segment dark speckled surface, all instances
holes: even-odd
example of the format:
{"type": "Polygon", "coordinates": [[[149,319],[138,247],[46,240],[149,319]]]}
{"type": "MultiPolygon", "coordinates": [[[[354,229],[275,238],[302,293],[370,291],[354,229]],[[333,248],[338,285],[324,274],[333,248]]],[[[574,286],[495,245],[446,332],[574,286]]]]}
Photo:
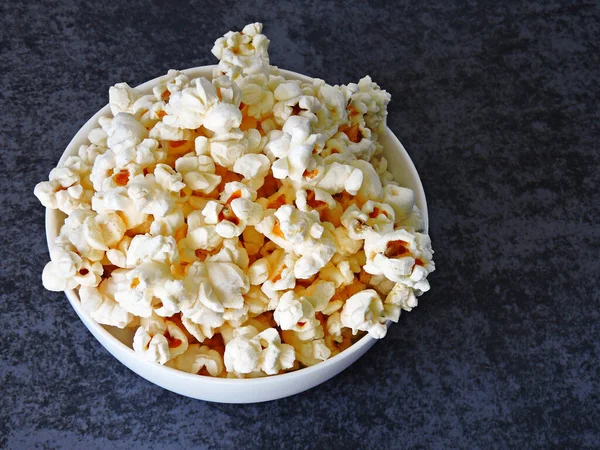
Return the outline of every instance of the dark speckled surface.
{"type": "Polygon", "coordinates": [[[473,2],[415,1],[392,7],[383,1],[351,6],[345,2],[218,2],[175,2],[168,8],[157,2],[12,2],[0,4],[0,140],[3,168],[0,172],[1,233],[0,316],[0,448],[162,449],[167,448],[599,448],[600,264],[599,187],[600,11],[594,2],[546,2],[542,5],[478,5],[473,2]],[[420,172],[429,200],[431,230],[438,270],[431,276],[432,290],[367,355],[340,376],[308,392],[281,401],[254,405],[218,405],[188,399],[158,388],[129,371],[103,349],[80,322],[62,294],[45,292],[39,276],[48,257],[44,236],[44,211],[33,195],[34,184],[44,179],[77,129],[107,101],[108,86],[123,80],[135,85],[168,70],[215,63],[209,51],[214,40],[228,30],[256,20],[264,21],[273,64],[338,83],[355,81],[367,73],[392,94],[389,125],[406,146],[420,172]]]}

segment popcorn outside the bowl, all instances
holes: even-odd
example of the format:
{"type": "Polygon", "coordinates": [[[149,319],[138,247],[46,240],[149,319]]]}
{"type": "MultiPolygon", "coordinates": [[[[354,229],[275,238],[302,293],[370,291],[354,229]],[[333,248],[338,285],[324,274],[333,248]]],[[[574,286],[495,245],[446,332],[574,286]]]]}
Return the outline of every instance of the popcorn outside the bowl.
{"type": "Polygon", "coordinates": [[[68,157],[33,191],[43,205],[68,215],[49,251],[51,259],[41,275],[47,290],[78,289],[83,310],[100,324],[131,329],[133,349],[144,359],[194,374],[235,378],[269,376],[313,365],[342,352],[365,333],[379,339],[386,335],[388,321],[398,322],[401,311],[417,307],[417,297],[429,289],[428,274],[434,270],[430,237],[422,232],[422,222],[413,191],[394,182],[379,137],[386,133],[388,94],[368,77],[347,85],[332,86],[319,79],[308,82],[286,79],[268,59],[269,40],[262,33],[262,24],[255,23],[217,39],[211,52],[220,60],[210,80],[171,70],[147,93],[120,82],[109,89],[110,116],[102,117],[76,156],[68,157]]]}

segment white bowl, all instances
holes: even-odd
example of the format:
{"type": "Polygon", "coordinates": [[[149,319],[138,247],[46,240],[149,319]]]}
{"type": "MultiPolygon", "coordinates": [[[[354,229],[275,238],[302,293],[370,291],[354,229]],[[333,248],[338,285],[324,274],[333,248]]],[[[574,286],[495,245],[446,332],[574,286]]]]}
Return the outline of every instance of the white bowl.
{"type": "MultiPolygon", "coordinates": [[[[130,347],[133,332],[99,324],[83,311],[77,293],[73,290],[68,290],[66,295],[77,314],[96,339],[115,357],[128,368],[152,383],[179,394],[202,400],[225,403],[249,403],[273,400],[293,395],[311,388],[333,377],[352,364],[370,348],[377,340],[367,335],[339,354],[317,365],[280,375],[251,379],[236,379],[216,378],[191,374],[146,361],[130,347]]],[[[388,128],[386,136],[382,136],[385,156],[388,160],[390,170],[399,183],[414,190],[416,195],[416,203],[422,213],[424,224],[424,230],[428,230],[428,216],[425,196],[419,176],[408,154],[400,142],[388,128]]],[[[99,111],[81,128],[68,145],[60,160],[61,164],[68,156],[76,155],[80,145],[87,144],[87,136],[91,130],[97,127],[99,117],[112,114],[108,105],[99,111]]],[[[57,236],[65,217],[59,210],[46,209],[46,234],[49,247],[57,236]]],[[[182,71],[191,77],[203,76],[211,80],[214,66],[202,66],[182,71]]],[[[281,70],[282,74],[288,78],[311,82],[312,78],[289,71],[281,70]]],[[[159,77],[137,87],[142,93],[151,93],[152,88],[158,84],[159,77]]]]}

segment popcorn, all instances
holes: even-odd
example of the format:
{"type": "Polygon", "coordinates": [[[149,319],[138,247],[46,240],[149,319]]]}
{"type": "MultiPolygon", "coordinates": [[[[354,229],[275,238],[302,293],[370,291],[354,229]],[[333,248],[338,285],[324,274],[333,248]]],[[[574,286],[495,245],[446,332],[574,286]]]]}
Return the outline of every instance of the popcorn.
{"type": "Polygon", "coordinates": [[[396,283],[386,297],[384,307],[386,316],[390,321],[398,322],[401,310],[410,311],[419,304],[413,289],[401,283],[396,283]]]}
{"type": "Polygon", "coordinates": [[[358,293],[350,297],[346,302],[341,313],[340,318],[342,325],[352,329],[353,334],[356,334],[359,330],[366,331],[373,337],[377,339],[383,338],[387,332],[387,327],[385,324],[385,317],[383,304],[379,296],[376,291],[369,289],[358,293]]]}
{"type": "Polygon", "coordinates": [[[89,182],[86,183],[86,177],[89,177],[89,168],[79,157],[73,156],[66,159],[63,165],[52,170],[49,175],[49,181],[38,183],[35,187],[34,194],[46,208],[58,209],[66,214],[70,214],[77,209],[90,209],[93,192],[90,189],[89,182]]]}
{"type": "Polygon", "coordinates": [[[242,175],[244,178],[243,182],[253,189],[259,189],[264,183],[264,179],[268,173],[270,168],[270,161],[267,156],[260,154],[246,154],[238,158],[233,165],[233,171],[242,175]]]}
{"type": "Polygon", "coordinates": [[[99,214],[106,214],[117,211],[125,224],[127,230],[131,230],[136,228],[147,222],[148,218],[148,214],[138,211],[134,202],[129,196],[126,187],[117,187],[104,192],[96,192],[92,200],[92,209],[99,214]]]}
{"type": "Polygon", "coordinates": [[[171,69],[166,75],[162,77],[157,86],[153,87],[153,93],[158,101],[167,101],[172,93],[180,91],[188,86],[190,81],[186,75],[179,71],[171,69]]]}
{"type": "Polygon", "coordinates": [[[113,152],[110,150],[99,157],[95,164],[90,177],[95,189],[99,192],[107,192],[113,189],[127,186],[131,179],[143,173],[143,169],[138,165],[133,163],[129,163],[121,168],[117,167],[116,159],[113,152]]]}
{"type": "MultiPolygon", "coordinates": [[[[91,177],[96,191],[101,191],[106,189],[103,185],[103,180],[114,173],[118,172],[130,164],[134,164],[141,169],[147,168],[165,160],[167,155],[165,151],[159,148],[158,140],[148,138],[148,130],[130,114],[120,112],[110,123],[107,129],[107,143],[109,150],[104,152],[95,159],[91,177]]],[[[126,185],[127,181],[116,183],[120,186],[126,185]]]]}
{"type": "Polygon", "coordinates": [[[341,217],[341,222],[348,231],[349,237],[356,240],[364,239],[372,234],[384,234],[394,230],[395,214],[391,206],[384,203],[375,202],[369,199],[360,209],[355,205],[349,206],[341,217]]]}
{"type": "Polygon", "coordinates": [[[309,119],[298,116],[292,116],[286,122],[281,132],[275,132],[271,134],[270,141],[267,145],[267,151],[277,159],[272,165],[273,176],[278,179],[288,178],[294,183],[314,182],[322,176],[324,168],[321,159],[313,154],[313,150],[322,148],[324,141],[323,135],[311,134],[311,127],[309,119]]]}
{"type": "Polygon", "coordinates": [[[246,249],[242,246],[237,238],[225,239],[223,242],[223,246],[219,252],[207,258],[206,261],[225,262],[229,262],[235,264],[244,271],[248,271],[249,263],[249,258],[246,249]]]}
{"type": "Polygon", "coordinates": [[[127,195],[133,202],[137,211],[143,213],[152,215],[155,217],[162,217],[168,214],[173,209],[175,202],[175,198],[171,192],[165,190],[157,181],[154,175],[150,174],[148,175],[137,175],[130,180],[127,186],[127,195]]]}
{"type": "Polygon", "coordinates": [[[223,237],[216,232],[216,225],[207,223],[201,211],[194,211],[189,214],[187,220],[188,224],[187,237],[187,245],[189,245],[192,250],[204,250],[211,251],[219,247],[223,241],[223,237]]]}
{"type": "Polygon", "coordinates": [[[112,114],[116,117],[118,113],[127,113],[134,114],[135,112],[133,106],[138,99],[143,95],[125,83],[117,83],[109,89],[109,103],[112,114]]]}
{"type": "Polygon", "coordinates": [[[242,308],[244,304],[243,294],[249,291],[248,278],[237,265],[227,262],[206,261],[208,262],[194,262],[188,269],[185,278],[186,294],[189,298],[187,308],[193,313],[194,308],[201,305],[217,313],[224,313],[226,308],[237,309],[242,308]]]}
{"type": "Polygon", "coordinates": [[[152,317],[154,313],[163,316],[169,316],[179,311],[179,297],[184,290],[181,282],[174,280],[167,266],[157,262],[147,261],[132,269],[118,269],[114,270],[107,282],[106,288],[113,292],[114,299],[126,310],[133,315],[144,318],[152,317]]]}
{"type": "Polygon", "coordinates": [[[141,325],[137,330],[134,336],[133,343],[133,348],[136,352],[141,353],[146,360],[163,364],[185,353],[188,348],[188,341],[184,332],[173,322],[154,317],[155,318],[143,319],[141,325]]]}
{"type": "Polygon", "coordinates": [[[120,328],[124,328],[133,321],[134,316],[118,304],[107,290],[108,283],[102,282],[98,288],[94,287],[81,287],[79,291],[79,295],[82,307],[94,320],[101,324],[113,326],[120,328]]]}
{"type": "Polygon", "coordinates": [[[329,120],[334,123],[344,123],[347,119],[348,113],[346,107],[347,101],[342,90],[335,86],[331,86],[327,84],[323,84],[319,89],[317,96],[323,107],[322,109],[327,111],[329,120]]]}
{"type": "Polygon", "coordinates": [[[240,126],[242,119],[242,115],[238,107],[234,105],[226,103],[219,103],[209,110],[204,119],[204,127],[218,134],[223,134],[227,133],[231,130],[240,126]]]}
{"type": "MultiPolygon", "coordinates": [[[[107,143],[107,138],[108,136],[106,131],[101,127],[99,127],[94,129],[88,134],[87,138],[90,143],[98,148],[106,147],[107,143]]],[[[93,164],[93,159],[91,161],[93,164]]],[[[81,151],[81,146],[80,149],[81,151]]]]}
{"type": "Polygon", "coordinates": [[[120,268],[127,268],[127,261],[126,263],[127,255],[127,250],[132,240],[133,239],[125,235],[122,240],[116,245],[116,248],[110,248],[106,253],[106,257],[112,265],[114,265],[120,268]]]}
{"type": "Polygon", "coordinates": [[[269,209],[275,210],[284,205],[289,205],[293,204],[296,199],[296,190],[292,187],[288,185],[282,185],[276,192],[265,198],[264,197],[257,200],[264,208],[269,209]]]}
{"type": "MultiPolygon", "coordinates": [[[[366,261],[366,257],[363,250],[358,250],[357,252],[349,256],[343,257],[339,251],[332,259],[333,264],[338,264],[344,260],[342,259],[346,259],[349,264],[351,271],[356,274],[360,274],[364,273],[370,277],[370,275],[363,271],[362,268],[366,261]]],[[[352,241],[355,242],[361,242],[359,241],[352,241]]]]}
{"type": "Polygon", "coordinates": [[[233,331],[233,338],[226,344],[224,360],[227,371],[239,374],[249,374],[253,372],[261,371],[269,375],[273,375],[283,370],[291,368],[295,359],[294,347],[282,343],[277,330],[270,328],[260,332],[253,326],[239,327],[233,331]]]}
{"type": "Polygon", "coordinates": [[[382,235],[370,235],[365,241],[366,264],[364,268],[366,272],[375,275],[383,275],[391,281],[400,282],[414,289],[419,293],[429,291],[429,283],[426,278],[428,274],[436,269],[432,259],[433,252],[429,236],[421,233],[413,233],[402,229],[382,235]]]}
{"type": "Polygon", "coordinates": [[[242,234],[243,244],[249,256],[256,255],[264,244],[264,235],[260,233],[253,227],[247,226],[244,230],[242,234]]]}
{"type": "Polygon", "coordinates": [[[310,333],[321,324],[315,317],[315,310],[312,304],[304,297],[297,297],[294,291],[288,291],[282,295],[274,312],[274,319],[282,330],[291,330],[302,333],[302,337],[313,333],[310,333]]]}
{"type": "Polygon", "coordinates": [[[169,166],[165,164],[158,164],[155,168],[154,172],[154,176],[156,181],[165,191],[169,191],[175,193],[179,193],[186,185],[182,181],[182,176],[169,166]]]}
{"type": "MultiPolygon", "coordinates": [[[[350,347],[356,339],[348,328],[342,328],[339,337],[328,333],[324,338],[325,344],[331,353],[330,357],[335,356],[350,347]]],[[[332,318],[335,314],[331,316],[332,318]]]]}
{"type": "Polygon", "coordinates": [[[181,229],[185,222],[183,211],[179,209],[174,209],[173,211],[161,217],[154,218],[150,227],[150,235],[159,235],[170,236],[175,235],[177,231],[181,229]]]}
{"type": "Polygon", "coordinates": [[[247,273],[248,275],[250,284],[255,286],[263,284],[269,277],[269,264],[266,258],[262,258],[255,261],[249,268],[247,273]]]}
{"type": "Polygon", "coordinates": [[[212,138],[208,139],[202,136],[196,138],[195,145],[196,153],[200,155],[209,155],[216,164],[229,170],[232,170],[237,160],[244,155],[250,153],[256,153],[260,152],[266,141],[257,129],[251,129],[244,132],[238,129],[222,134],[215,134],[212,138]]]}
{"type": "Polygon", "coordinates": [[[127,250],[126,263],[127,267],[134,267],[145,261],[154,261],[170,265],[178,263],[179,259],[176,240],[171,236],[163,236],[137,235],[131,241],[127,250]]]}
{"type": "Polygon", "coordinates": [[[277,123],[283,124],[293,115],[297,115],[306,118],[313,124],[318,121],[316,114],[321,108],[320,102],[313,96],[304,95],[304,92],[299,81],[293,80],[287,80],[279,83],[274,92],[275,99],[277,102],[273,107],[273,115],[277,123]]]}
{"type": "Polygon", "coordinates": [[[344,287],[350,284],[354,281],[354,275],[350,268],[350,264],[346,261],[341,261],[337,266],[331,263],[324,267],[319,273],[319,277],[320,279],[333,282],[336,288],[344,287]]]}
{"type": "Polygon", "coordinates": [[[331,355],[331,351],[327,346],[324,339],[320,338],[307,341],[298,338],[298,333],[290,330],[282,332],[284,342],[291,345],[295,350],[295,355],[297,360],[306,366],[311,366],[328,359],[331,355]]]}
{"type": "Polygon", "coordinates": [[[237,309],[228,309],[224,312],[223,317],[230,326],[235,327],[239,327],[243,325],[249,318],[249,308],[246,304],[242,307],[237,309]]]}
{"type": "Polygon", "coordinates": [[[354,239],[350,236],[349,232],[346,228],[342,227],[336,227],[333,231],[337,246],[337,254],[346,258],[351,256],[355,254],[360,251],[363,246],[363,241],[354,239]]]}
{"type": "Polygon", "coordinates": [[[266,281],[263,282],[261,286],[262,291],[271,299],[278,299],[281,294],[279,291],[283,291],[294,288],[296,281],[295,273],[294,269],[298,258],[293,254],[287,254],[280,249],[274,251],[264,259],[268,262],[269,270],[269,275],[266,281]]]}
{"type": "Polygon", "coordinates": [[[161,119],[166,114],[164,111],[165,103],[161,101],[157,103],[154,95],[145,95],[138,100],[134,105],[135,112],[134,115],[138,120],[146,129],[151,130],[161,119]]]}
{"type": "Polygon", "coordinates": [[[319,279],[300,292],[300,295],[308,300],[311,304],[315,311],[320,312],[325,309],[335,294],[336,288],[335,284],[336,283],[319,279]]]}
{"type": "Polygon", "coordinates": [[[245,296],[245,302],[249,309],[249,314],[252,316],[257,316],[263,314],[264,312],[273,310],[276,307],[272,305],[271,300],[263,293],[259,287],[254,285],[250,287],[248,292],[245,296]]]}
{"type": "Polygon", "coordinates": [[[372,134],[368,128],[359,127],[358,131],[362,137],[358,142],[353,142],[345,132],[340,132],[327,142],[326,147],[331,149],[331,151],[336,150],[342,154],[347,155],[351,155],[358,159],[368,161],[372,164],[378,174],[384,172],[387,167],[387,161],[382,157],[377,161],[378,165],[374,164],[373,156],[376,150],[376,143],[371,138],[372,134]]]}
{"type": "Polygon", "coordinates": [[[323,227],[316,212],[305,213],[289,205],[284,205],[277,210],[274,215],[268,216],[255,228],[285,250],[293,252],[301,256],[295,265],[294,272],[296,278],[309,278],[326,265],[336,251],[336,244],[331,232],[323,227]]]}
{"type": "Polygon", "coordinates": [[[277,256],[277,259],[269,258],[269,264],[270,270],[269,277],[261,284],[261,290],[271,299],[279,301],[278,300],[283,291],[294,288],[296,284],[296,278],[294,273],[294,269],[297,259],[297,255],[274,252],[269,256],[277,256]]]}
{"type": "Polygon", "coordinates": [[[130,151],[148,137],[148,130],[141,124],[137,121],[133,115],[129,113],[119,112],[111,122],[107,132],[108,136],[107,141],[107,146],[117,155],[130,151]]]}
{"type": "Polygon", "coordinates": [[[282,344],[278,332],[274,328],[270,328],[261,332],[256,337],[263,348],[258,361],[259,368],[268,375],[273,375],[283,370],[291,368],[295,359],[295,354],[294,350],[290,345],[282,344]]]}
{"type": "Polygon", "coordinates": [[[371,77],[367,76],[359,81],[356,92],[351,95],[351,104],[358,113],[364,115],[366,124],[373,132],[382,134],[386,132],[387,105],[391,98],[390,94],[380,89],[378,85],[372,81],[371,77]]]}
{"type": "Polygon", "coordinates": [[[203,125],[207,113],[213,106],[220,102],[215,86],[209,81],[202,77],[191,80],[190,84],[191,86],[175,92],[171,93],[168,103],[165,108],[166,115],[162,118],[164,123],[171,126],[186,129],[196,129],[203,125]]]}
{"type": "Polygon", "coordinates": [[[364,174],[361,170],[345,164],[341,164],[337,162],[333,162],[325,166],[322,177],[316,182],[315,186],[332,195],[342,192],[344,190],[353,195],[357,194],[363,184],[364,174]]]}
{"type": "Polygon", "coordinates": [[[107,151],[106,142],[106,134],[100,127],[92,131],[99,130],[100,133],[104,133],[103,139],[101,143],[97,145],[93,143],[89,145],[82,145],[79,149],[77,155],[81,160],[84,163],[89,166],[92,166],[97,157],[107,151]]]}
{"type": "MultiPolygon", "coordinates": [[[[368,162],[360,160],[355,160],[350,162],[349,164],[363,172],[362,181],[356,194],[357,200],[362,203],[368,200],[378,200],[382,197],[383,188],[380,180],[374,168],[368,162]]],[[[351,187],[358,187],[358,183],[351,187]]]]}
{"type": "Polygon", "coordinates": [[[59,239],[69,241],[76,249],[78,254],[93,261],[100,261],[104,256],[105,252],[109,247],[118,243],[122,238],[126,230],[123,220],[116,213],[96,214],[95,212],[87,210],[76,210],[70,216],[65,219],[65,222],[61,228],[59,239]]]}
{"type": "Polygon", "coordinates": [[[204,322],[201,324],[195,323],[191,318],[186,315],[182,314],[181,319],[182,324],[186,331],[191,334],[194,338],[200,342],[202,342],[213,337],[215,332],[215,328],[222,326],[225,322],[222,315],[208,310],[205,315],[208,316],[201,319],[204,322]]]}
{"type": "Polygon", "coordinates": [[[68,214],[50,250],[50,261],[43,270],[42,281],[48,290],[77,289],[84,313],[101,324],[135,330],[133,349],[149,361],[194,374],[227,378],[262,377],[317,364],[345,350],[365,333],[380,339],[386,334],[388,321],[398,322],[402,310],[409,311],[418,304],[417,297],[430,288],[426,276],[435,269],[429,236],[422,233],[424,224],[412,190],[399,186],[390,173],[382,142],[390,96],[367,76],[355,84],[332,86],[318,79],[307,82],[286,79],[269,61],[268,44],[259,22],[217,39],[212,51],[219,61],[210,80],[171,70],[158,81],[150,93],[121,82],[109,88],[109,103],[112,114],[100,118],[84,144],[33,190],[43,205],[68,214]]]}
{"type": "Polygon", "coordinates": [[[295,203],[298,209],[302,211],[308,212],[314,209],[320,212],[337,208],[336,207],[336,203],[333,197],[328,192],[318,188],[306,186],[297,191],[295,203]]]}
{"type": "Polygon", "coordinates": [[[328,335],[333,337],[337,342],[341,341],[342,337],[342,330],[344,326],[341,320],[341,316],[339,312],[335,312],[329,316],[326,323],[326,328],[328,335]]]}
{"type": "Polygon", "coordinates": [[[192,138],[192,134],[189,129],[184,129],[173,126],[168,125],[163,122],[157,122],[154,126],[149,133],[149,137],[156,140],[163,141],[187,141],[192,138]]]}
{"type": "Polygon", "coordinates": [[[367,158],[376,171],[380,176],[380,180],[384,176],[387,171],[388,165],[387,159],[381,154],[372,154],[371,158],[367,158]]]}
{"type": "Polygon", "coordinates": [[[382,295],[388,295],[397,283],[388,279],[383,275],[374,275],[372,276],[363,270],[362,269],[361,274],[363,273],[369,277],[366,283],[370,285],[382,295]]]}
{"type": "Polygon", "coordinates": [[[79,286],[96,286],[100,283],[103,270],[102,264],[97,261],[93,262],[80,256],[72,244],[59,240],[55,245],[51,246],[50,251],[51,260],[44,268],[42,275],[42,281],[45,288],[51,291],[60,291],[74,289],[79,286]]]}
{"type": "Polygon", "coordinates": [[[233,81],[227,76],[219,76],[212,81],[216,88],[218,96],[223,102],[234,105],[236,108],[241,109],[241,105],[242,93],[237,83],[233,81]]]}
{"type": "Polygon", "coordinates": [[[248,116],[259,120],[271,114],[274,104],[274,96],[267,84],[268,79],[266,75],[262,74],[256,74],[237,79],[242,95],[242,101],[247,107],[246,112],[248,116]]]}
{"type": "Polygon", "coordinates": [[[215,225],[215,232],[224,238],[230,238],[239,236],[248,225],[257,225],[262,218],[263,214],[262,206],[253,202],[256,198],[256,191],[250,189],[242,183],[236,182],[232,182],[225,185],[219,201],[209,201],[206,205],[202,212],[206,223],[215,225]]]}
{"type": "Polygon", "coordinates": [[[223,359],[217,351],[211,349],[207,346],[201,346],[198,344],[191,344],[184,353],[169,361],[166,365],[193,374],[203,374],[204,371],[209,375],[215,377],[220,376],[224,369],[223,359]]]}
{"type": "Polygon", "coordinates": [[[415,205],[415,193],[410,189],[392,185],[388,185],[383,188],[383,196],[382,201],[387,204],[389,204],[394,210],[396,219],[398,220],[405,218],[412,213],[415,205]]]}
{"type": "Polygon", "coordinates": [[[225,74],[234,81],[241,77],[246,75],[263,74],[268,74],[271,70],[269,63],[268,49],[269,41],[262,33],[262,24],[257,23],[247,25],[241,32],[229,32],[215,42],[212,52],[220,61],[215,72],[225,74]]]}
{"type": "Polygon", "coordinates": [[[182,175],[183,182],[191,189],[204,194],[208,194],[216,189],[223,177],[215,174],[215,165],[212,159],[208,156],[203,155],[197,156],[192,154],[188,154],[176,159],[175,166],[176,171],[182,175]]]}

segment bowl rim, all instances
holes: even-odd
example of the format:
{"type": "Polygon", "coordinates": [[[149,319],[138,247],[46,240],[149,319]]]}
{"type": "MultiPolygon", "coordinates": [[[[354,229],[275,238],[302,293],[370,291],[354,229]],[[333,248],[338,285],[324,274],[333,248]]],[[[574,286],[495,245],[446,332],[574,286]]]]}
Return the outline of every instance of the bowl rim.
{"type": "MultiPolygon", "coordinates": [[[[256,386],[271,383],[275,377],[279,381],[292,381],[297,378],[325,371],[330,367],[360,351],[364,346],[371,346],[379,340],[374,338],[367,334],[346,349],[324,361],[311,366],[280,374],[251,378],[222,378],[190,373],[149,361],[110,333],[105,327],[94,320],[81,306],[81,302],[75,290],[66,290],[65,293],[71,305],[85,326],[102,346],[114,357],[113,351],[107,348],[98,335],[107,341],[111,341],[125,352],[124,356],[134,359],[143,365],[147,365],[148,370],[155,370],[173,378],[177,377],[188,382],[224,386],[245,383],[256,386]]],[[[423,185],[418,172],[410,156],[400,141],[390,129],[386,127],[387,136],[403,153],[407,163],[405,170],[409,172],[416,182],[419,189],[415,191],[415,201],[418,205],[421,212],[424,231],[428,232],[428,209],[423,185]]],[[[86,141],[89,131],[98,126],[97,122],[100,117],[112,114],[108,103],[82,125],[64,150],[57,164],[63,163],[66,158],[77,153],[77,149],[86,141]]],[[[57,235],[54,230],[58,221],[62,220],[60,211],[46,208],[45,221],[45,226],[47,245],[49,250],[57,235]]],[[[208,65],[184,69],[179,71],[191,77],[204,77],[211,79],[216,65],[208,65]]],[[[312,82],[317,79],[295,72],[279,68],[280,73],[287,79],[295,79],[305,82],[312,82]]],[[[145,82],[135,87],[139,91],[151,93],[151,89],[166,75],[162,75],[145,82]]],[[[392,322],[388,321],[387,326],[391,326],[392,322]]],[[[123,363],[118,357],[119,362],[123,363]]]]}

